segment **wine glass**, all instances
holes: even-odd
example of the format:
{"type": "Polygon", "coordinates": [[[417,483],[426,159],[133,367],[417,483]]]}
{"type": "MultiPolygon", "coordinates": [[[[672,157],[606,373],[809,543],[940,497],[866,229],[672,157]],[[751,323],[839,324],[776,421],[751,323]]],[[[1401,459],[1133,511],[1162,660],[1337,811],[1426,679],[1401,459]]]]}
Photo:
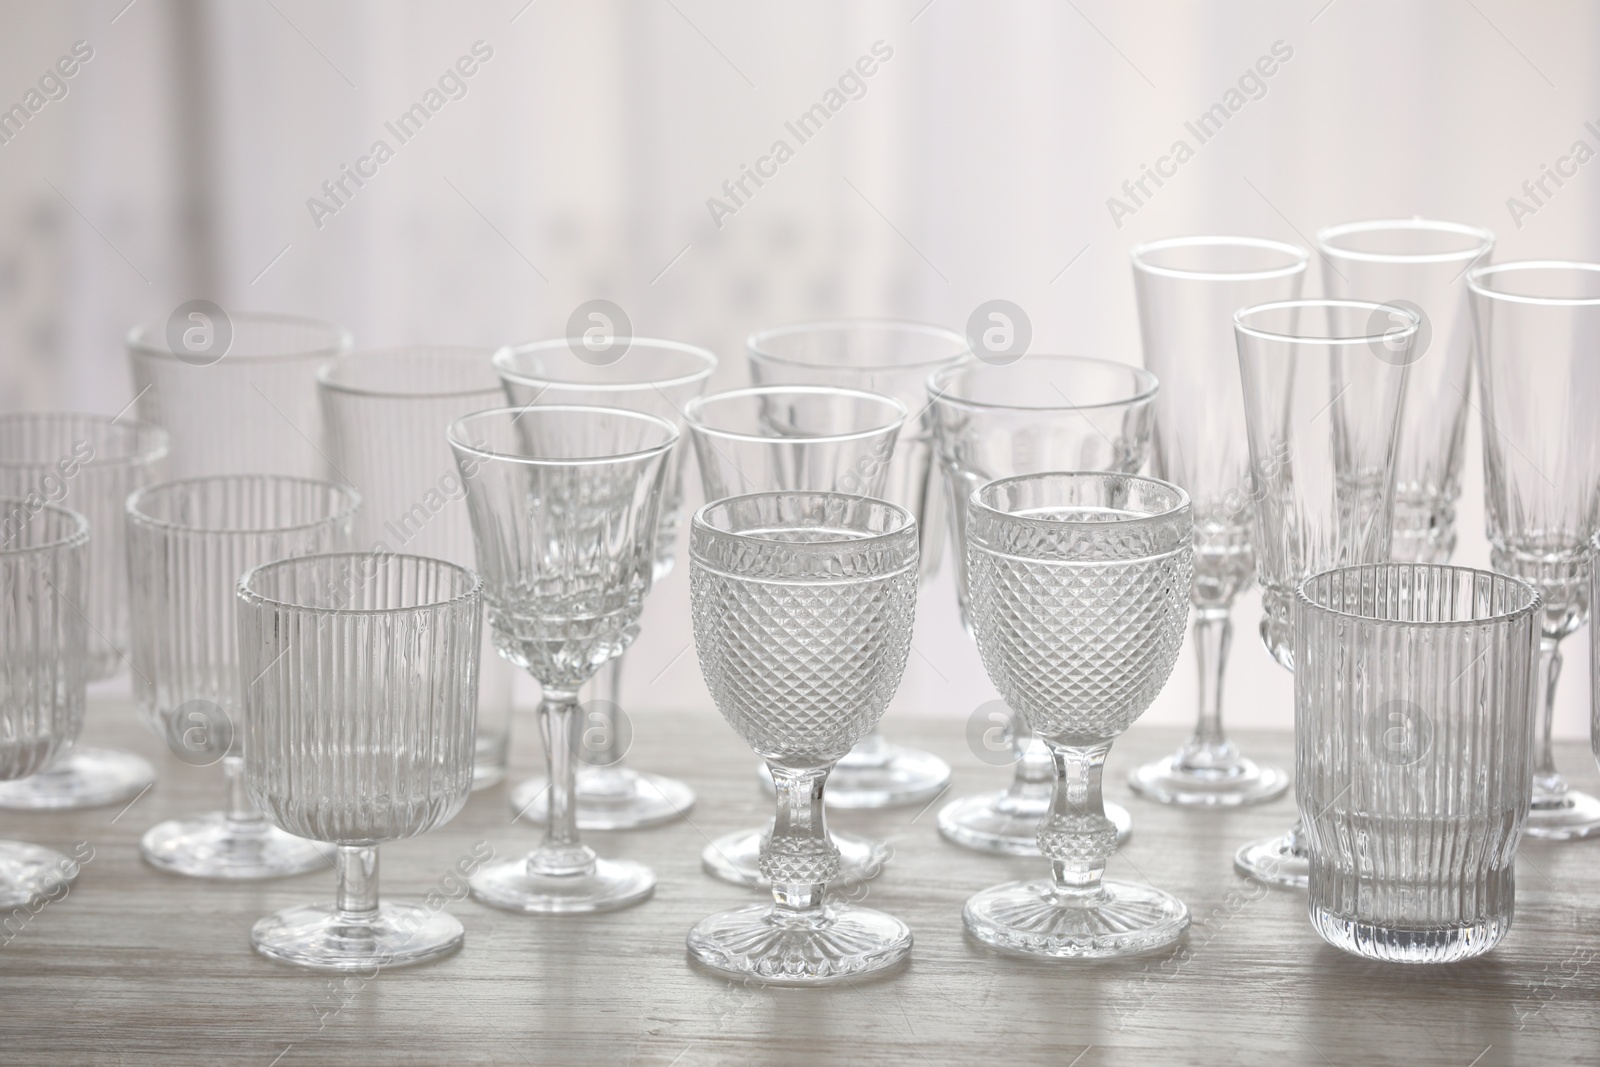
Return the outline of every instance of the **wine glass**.
{"type": "Polygon", "coordinates": [[[292,558],[256,566],[238,580],[236,612],[244,690],[243,736],[250,796],[287,833],[337,845],[338,893],[334,903],[291,907],[256,922],[250,935],[256,950],[273,959],[314,968],[351,970],[415,964],[457,950],[464,937],[460,921],[435,907],[379,900],[377,842],[417,836],[448,822],[466,802],[473,780],[476,671],[480,649],[482,581],[470,570],[442,560],[376,551],[292,558]]]}
{"type": "Polygon", "coordinates": [[[917,528],[914,518],[903,508],[863,496],[809,492],[765,492],[707,503],[691,523],[691,598],[695,643],[701,668],[719,712],[770,768],[778,791],[773,833],[760,846],[760,868],[772,885],[773,903],[744,906],[709,916],[691,928],[686,943],[693,958],[723,974],[791,985],[814,985],[847,980],[892,966],[909,956],[913,938],[906,924],[880,911],[827,900],[827,884],[840,874],[840,852],[827,832],[824,799],[829,770],[878,721],[899,683],[909,654],[918,580],[917,528]]]}
{"type": "Polygon", "coordinates": [[[549,815],[543,843],[523,859],[482,868],[471,878],[472,894],[487,905],[528,913],[598,912],[632,905],[649,897],[656,883],[652,871],[641,864],[600,858],[580,842],[573,799],[578,690],[604,663],[623,652],[637,635],[639,615],[653,579],[659,516],[677,430],[670,421],[640,412],[600,407],[538,405],[485,411],[455,420],[447,434],[465,484],[488,615],[497,651],[541,683],[540,723],[546,747],[549,815]]]}

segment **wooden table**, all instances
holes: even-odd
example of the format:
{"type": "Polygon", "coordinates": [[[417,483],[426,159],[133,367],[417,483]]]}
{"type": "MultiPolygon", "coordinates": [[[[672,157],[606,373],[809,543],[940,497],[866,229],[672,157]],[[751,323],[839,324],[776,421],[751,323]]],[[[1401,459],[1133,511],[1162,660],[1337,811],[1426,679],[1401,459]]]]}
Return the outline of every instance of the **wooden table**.
{"type": "MultiPolygon", "coordinates": [[[[128,808],[53,815],[0,814],[6,835],[68,850],[86,840],[95,852],[68,898],[47,905],[0,948],[0,1062],[90,1064],[528,1063],[715,1064],[779,1063],[1260,1064],[1432,1063],[1462,1067],[1600,1063],[1600,948],[1594,888],[1600,880],[1600,842],[1523,846],[1516,928],[1488,957],[1449,967],[1416,968],[1363,962],[1324,945],[1307,924],[1303,893],[1263,889],[1234,874],[1230,856],[1240,842],[1283,829],[1293,814],[1289,800],[1233,813],[1190,813],[1130,798],[1123,781],[1128,768],[1177,744],[1174,731],[1136,728],[1112,753],[1108,792],[1133,810],[1136,831],[1111,873],[1150,880],[1181,895],[1195,918],[1185,943],[1156,955],[1114,963],[1033,962],[1001,956],[962,935],[961,903],[986,885],[1039,872],[1039,862],[974,855],[937,837],[933,808],[839,815],[833,825],[888,837],[896,856],[868,891],[870,904],[905,918],[917,936],[910,967],[887,978],[820,990],[751,989],[690,967],[682,939],[694,920],[754,896],[701,873],[698,854],[708,838],[753,823],[771,811],[755,784],[752,758],[712,710],[635,714],[635,764],[688,779],[701,796],[688,821],[649,831],[588,835],[602,853],[648,861],[660,877],[655,898],[631,910],[592,918],[526,919],[464,901],[451,906],[468,931],[464,950],[439,963],[346,979],[272,963],[251,951],[247,932],[256,918],[287,905],[332,897],[332,872],[237,886],[162,875],[140,862],[137,837],[159,819],[217,806],[220,768],[192,769],[165,755],[125,703],[101,700],[92,707],[85,740],[141,750],[162,768],[159,785],[128,808]]],[[[505,784],[478,793],[450,825],[428,836],[382,847],[382,890],[386,897],[420,899],[480,840],[509,857],[535,843],[535,829],[510,820],[505,784]]],[[[888,733],[945,755],[958,770],[952,796],[1003,785],[1010,770],[984,766],[966,750],[961,723],[889,719],[888,733]]],[[[1581,745],[1567,745],[1561,763],[1583,788],[1599,787],[1594,762],[1581,745]]],[[[513,758],[513,779],[537,765],[536,734],[524,720],[513,758]]],[[[1254,755],[1286,761],[1287,734],[1240,737],[1254,755]]]]}

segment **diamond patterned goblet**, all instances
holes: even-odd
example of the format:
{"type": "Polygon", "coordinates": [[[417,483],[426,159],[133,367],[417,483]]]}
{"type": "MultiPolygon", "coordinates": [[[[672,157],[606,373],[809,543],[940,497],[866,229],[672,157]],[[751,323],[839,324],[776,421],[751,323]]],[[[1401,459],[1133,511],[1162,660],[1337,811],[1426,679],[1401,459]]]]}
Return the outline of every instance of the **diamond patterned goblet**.
{"type": "Polygon", "coordinates": [[[1193,529],[1188,497],[1180,488],[1152,479],[1098,471],[1018,476],[993,482],[973,494],[967,511],[969,602],[973,630],[986,670],[1003,697],[1050,749],[1057,773],[1051,807],[1038,829],[1039,851],[1052,862],[1050,879],[1008,883],[977,893],[964,906],[965,928],[981,941],[1008,952],[1047,957],[1096,957],[1132,954],[1165,945],[1180,936],[1189,923],[1187,907],[1175,897],[1151,886],[1104,879],[1105,866],[1115,848],[1115,828],[1104,812],[1101,788],[1104,761],[1114,740],[1144,713],[1169,678],[1183,641],[1192,579],[1193,529]]]}
{"type": "Polygon", "coordinates": [[[772,884],[773,904],[745,906],[710,916],[694,926],[686,939],[691,956],[719,972],[782,984],[811,985],[844,980],[891,966],[908,956],[913,938],[907,925],[880,911],[826,900],[827,884],[839,873],[839,851],[827,833],[824,798],[830,768],[879,720],[902,677],[910,646],[918,579],[917,528],[908,511],[878,500],[832,493],[784,492],[747,495],[706,504],[691,525],[691,597],[695,642],[701,668],[718,709],[772,771],[778,796],[773,834],[761,845],[760,868],[772,884]]]}

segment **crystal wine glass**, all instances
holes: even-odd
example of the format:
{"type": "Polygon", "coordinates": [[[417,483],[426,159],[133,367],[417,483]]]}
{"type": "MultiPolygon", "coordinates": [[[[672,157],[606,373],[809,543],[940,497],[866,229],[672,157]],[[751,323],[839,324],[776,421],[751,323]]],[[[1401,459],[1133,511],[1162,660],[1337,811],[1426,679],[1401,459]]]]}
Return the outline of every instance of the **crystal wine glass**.
{"type": "MultiPolygon", "coordinates": [[[[157,426],[100,415],[69,413],[29,413],[0,416],[0,496],[67,503],[85,516],[91,524],[86,610],[88,631],[87,677],[91,682],[116,675],[126,657],[129,633],[123,503],[129,492],[158,478],[167,452],[167,435],[157,426]]],[[[0,783],[0,807],[18,809],[73,809],[125,802],[154,784],[156,772],[146,760],[130,752],[67,744],[47,768],[27,778],[0,783]]]]}
{"type": "MultiPolygon", "coordinates": [[[[1308,575],[1337,567],[1385,562],[1389,559],[1399,427],[1411,350],[1420,330],[1420,316],[1403,306],[1356,301],[1303,300],[1271,303],[1238,310],[1234,317],[1250,453],[1254,520],[1251,536],[1263,607],[1260,632],[1267,649],[1284,668],[1294,670],[1293,603],[1297,587],[1308,575]]],[[[1302,823],[1298,820],[1288,833],[1245,845],[1234,857],[1238,870],[1269,885],[1306,887],[1309,868],[1302,823]]]]}
{"type": "Polygon", "coordinates": [[[481,647],[482,581],[470,570],[442,560],[371,551],[295,558],[267,563],[249,570],[238,582],[237,624],[244,689],[244,740],[250,797],[284,832],[337,845],[338,893],[333,903],[291,907],[256,922],[250,935],[257,950],[270,958],[307,967],[352,970],[414,964],[457,950],[465,936],[460,922],[438,908],[379,900],[377,842],[418,836],[449,821],[465,803],[473,783],[476,670],[481,647]]]}
{"type": "MultiPolygon", "coordinates": [[[[718,362],[707,349],[669,340],[585,336],[504,347],[492,357],[511,405],[592,405],[640,411],[670,421],[682,433],[684,405],[703,392],[718,362]]],[[[581,747],[575,798],[578,824],[583,829],[624,829],[654,826],[683,817],[695,803],[695,792],[681,780],[634,770],[624,764],[624,735],[611,709],[620,708],[624,655],[619,655],[598,670],[583,708],[586,726],[581,735],[601,742],[581,747]]],[[[673,570],[682,496],[683,449],[675,449],[668,457],[655,545],[654,580],[664,579],[673,570]]],[[[512,789],[510,797],[513,810],[541,824],[547,817],[548,779],[536,775],[512,789]]]]}
{"type": "Polygon", "coordinates": [[[131,611],[140,624],[133,628],[132,662],[142,718],[180,760],[196,767],[223,763],[228,798],[225,810],[164,822],[145,832],[140,852],[151,865],[172,873],[202,878],[257,879],[294,874],[321,867],[329,857],[325,846],[290,835],[272,826],[252,803],[245,784],[240,714],[243,689],[252,679],[242,673],[236,636],[235,586],[245,570],[270,560],[348,549],[359,498],[353,490],[326,482],[280,475],[222,475],[160,483],[134,491],[126,502],[131,611]]]}
{"type": "Polygon", "coordinates": [[[488,616],[498,652],[541,683],[540,721],[546,747],[549,815],[543,843],[522,860],[485,867],[471,878],[472,894],[483,903],[509,910],[533,913],[598,912],[636,904],[651,895],[656,881],[648,866],[601,858],[580,842],[573,800],[578,688],[634,640],[644,599],[653,581],[659,520],[677,430],[670,421],[643,413],[603,407],[533,406],[485,411],[456,420],[448,437],[465,483],[488,616]]]}
{"type": "Polygon", "coordinates": [[[1179,899],[1153,886],[1103,878],[1116,844],[1114,826],[1105,815],[1101,788],[1103,765],[1113,742],[1144,713],[1170,677],[1183,641],[1192,583],[1193,525],[1187,493],[1168,482],[1105,472],[1061,472],[1019,476],[992,482],[973,494],[967,508],[969,607],[973,632],[988,675],[1002,695],[1050,749],[1056,773],[1051,808],[1037,830],[1040,852],[1052,862],[1050,879],[1007,883],[982,891],[966,901],[963,916],[967,931],[990,946],[1025,955],[1062,958],[1120,956],[1151,950],[1176,940],[1189,925],[1188,909],[1179,899]]]}
{"type": "Polygon", "coordinates": [[[1270,801],[1287,791],[1287,771],[1246,758],[1223,732],[1223,679],[1232,636],[1231,610],[1236,595],[1250,584],[1254,569],[1250,543],[1249,458],[1232,315],[1240,307],[1299,297],[1310,254],[1296,245],[1244,237],[1184,237],[1137,246],[1132,253],[1145,364],[1160,380],[1152,458],[1153,475],[1183,487],[1190,495],[1196,533],[1192,628],[1199,678],[1196,732],[1174,753],[1136,768],[1128,778],[1131,788],[1152,800],[1186,806],[1233,806],[1270,801]]]}
{"type": "Polygon", "coordinates": [[[688,952],[700,962],[725,974],[793,986],[844,981],[894,965],[909,955],[913,937],[904,922],[872,909],[827,900],[827,884],[840,873],[840,853],[827,832],[824,799],[830,769],[881,717],[903,674],[910,646],[918,581],[918,546],[915,520],[906,509],[867,497],[815,492],[770,492],[711,502],[695,513],[691,528],[691,597],[696,653],[715,704],[737,733],[769,764],[777,789],[777,813],[771,837],[762,843],[759,866],[772,885],[773,903],[739,907],[701,919],[687,935],[688,952]]]}
{"type": "MultiPolygon", "coordinates": [[[[1068,356],[1030,355],[1013,364],[956,366],[934,374],[927,384],[950,508],[961,622],[971,635],[966,568],[966,506],[973,492],[996,478],[1055,470],[1099,470],[1134,474],[1145,465],[1151,442],[1158,383],[1150,372],[1114,361],[1068,356]]],[[[1015,777],[1008,790],[961,798],[943,806],[938,817],[939,832],[948,840],[975,850],[1015,855],[1038,855],[1037,828],[1053,802],[1054,764],[1047,747],[1037,738],[1022,743],[1018,736],[1015,777]]],[[[1107,802],[1106,809],[1122,842],[1131,831],[1131,817],[1122,806],[1107,802]]]]}

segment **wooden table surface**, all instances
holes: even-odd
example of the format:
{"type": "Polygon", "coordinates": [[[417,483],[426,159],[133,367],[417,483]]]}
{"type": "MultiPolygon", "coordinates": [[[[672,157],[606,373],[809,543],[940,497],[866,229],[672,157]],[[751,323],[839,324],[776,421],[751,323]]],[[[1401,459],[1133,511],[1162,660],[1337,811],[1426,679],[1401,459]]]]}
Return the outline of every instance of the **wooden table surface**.
{"type": "MultiPolygon", "coordinates": [[[[710,837],[753,823],[771,811],[755,784],[752,757],[711,709],[635,714],[634,765],[687,778],[701,798],[687,821],[648,831],[587,835],[603,854],[648,861],[659,875],[656,897],[636,908],[592,918],[525,918],[464,901],[450,906],[468,931],[463,951],[433,964],[346,979],[272,963],[251,951],[247,932],[256,918],[288,905],[332,897],[332,871],[252,885],[203,882],[158,873],[139,860],[137,837],[158,820],[217,806],[221,768],[193,769],[167,756],[125,703],[101,699],[92,706],[85,741],[134,748],[158,762],[160,783],[130,807],[61,814],[0,813],[5,835],[67,850],[87,841],[95,852],[69,896],[46,906],[0,947],[0,1063],[310,1064],[314,1063],[925,1064],[1322,1064],[1422,1063],[1472,1067],[1600,1063],[1600,842],[1523,845],[1515,927],[1497,950],[1473,962],[1426,969],[1364,962],[1325,946],[1308,926],[1303,893],[1261,888],[1234,874],[1230,856],[1239,843],[1286,827],[1291,801],[1226,814],[1182,812],[1130,797],[1123,778],[1130,767],[1177,744],[1175,731],[1138,727],[1112,751],[1107,791],[1134,812],[1135,836],[1110,867],[1115,877],[1147,878],[1183,897],[1195,919],[1184,943],[1154,955],[1116,962],[1034,962],[1001,956],[963,935],[960,907],[970,894],[996,882],[1038,874],[1040,862],[978,855],[943,842],[933,825],[935,808],[838,815],[832,825],[887,837],[896,853],[866,900],[907,920],[917,937],[911,965],[890,977],[819,990],[752,989],[690,967],[683,935],[703,915],[756,897],[701,873],[698,853],[710,837]]],[[[480,840],[505,857],[532,847],[536,830],[511,820],[504,784],[475,794],[456,820],[431,835],[382,847],[382,892],[387,898],[420,900],[480,840]]],[[[951,797],[1004,784],[1010,769],[986,767],[967,751],[961,722],[889,718],[886,732],[944,755],[957,770],[951,797]]],[[[1600,786],[1587,749],[1569,744],[1559,755],[1579,786],[1600,786]]],[[[541,762],[526,717],[513,751],[513,780],[541,762]]],[[[1241,735],[1253,755],[1288,760],[1288,734],[1241,735]]]]}

